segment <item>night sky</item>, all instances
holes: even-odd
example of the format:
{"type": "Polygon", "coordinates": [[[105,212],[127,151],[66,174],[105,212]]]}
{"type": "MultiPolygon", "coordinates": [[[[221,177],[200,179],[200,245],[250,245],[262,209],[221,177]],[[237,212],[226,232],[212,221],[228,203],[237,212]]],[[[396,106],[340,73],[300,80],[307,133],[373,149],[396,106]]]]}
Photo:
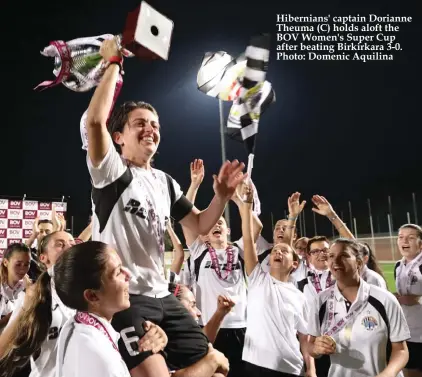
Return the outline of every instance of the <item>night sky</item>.
{"type": "MultiPolygon", "coordinates": [[[[421,160],[421,75],[420,22],[414,1],[279,1],[195,1],[155,0],[149,3],[174,21],[175,27],[169,61],[142,61],[128,58],[125,63],[125,82],[118,101],[143,100],[153,104],[159,112],[163,136],[155,166],[173,176],[186,191],[189,184],[189,161],[201,157],[206,165],[206,177],[197,199],[198,208],[205,206],[212,197],[211,174],[217,172],[221,162],[218,101],[199,92],[196,87],[196,74],[205,52],[222,50],[237,56],[244,51],[251,36],[260,32],[273,33],[273,43],[267,78],[275,88],[277,100],[261,118],[253,175],[263,207],[264,235],[269,236],[271,229],[271,211],[275,219],[282,217],[287,206],[287,196],[297,190],[307,199],[307,235],[313,235],[312,214],[310,210],[310,197],[314,194],[325,195],[348,221],[348,201],[351,201],[360,232],[369,233],[366,199],[371,198],[374,216],[379,218],[376,230],[387,232],[387,197],[391,194],[395,226],[406,222],[406,212],[412,212],[412,192],[416,193],[420,222],[422,217],[421,160]],[[319,15],[389,14],[393,16],[413,16],[412,24],[402,24],[398,37],[403,49],[393,61],[373,62],[301,62],[276,60],[276,13],[290,13],[296,16],[319,15]]],[[[90,182],[80,138],[79,123],[93,93],[75,93],[61,85],[42,92],[32,90],[41,81],[52,79],[53,61],[39,53],[50,41],[121,32],[127,12],[136,8],[140,1],[77,1],[68,2],[8,2],[1,9],[9,32],[4,36],[2,65],[3,117],[0,157],[3,162],[0,185],[0,195],[4,197],[21,196],[26,192],[28,198],[59,198],[63,195],[69,196],[69,217],[74,216],[75,234],[86,225],[90,211],[90,182]]],[[[247,155],[242,144],[229,140],[227,144],[227,157],[247,161],[247,155]]],[[[318,219],[318,232],[332,234],[327,219],[318,219]]],[[[240,235],[238,216],[233,207],[231,220],[234,235],[240,235]]],[[[226,103],[226,116],[231,106],[226,103]]]]}

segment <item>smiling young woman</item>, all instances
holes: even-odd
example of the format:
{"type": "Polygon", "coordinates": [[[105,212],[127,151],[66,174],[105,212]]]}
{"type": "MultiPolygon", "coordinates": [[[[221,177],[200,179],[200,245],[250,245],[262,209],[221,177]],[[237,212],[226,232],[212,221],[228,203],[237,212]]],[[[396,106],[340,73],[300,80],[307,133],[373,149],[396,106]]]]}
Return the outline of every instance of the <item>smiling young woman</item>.
{"type": "Polygon", "coordinates": [[[331,245],[328,256],[328,264],[331,272],[336,280],[335,285],[322,292],[312,308],[309,324],[310,346],[310,354],[316,358],[322,355],[331,355],[331,364],[328,376],[356,377],[371,376],[383,377],[392,376],[402,376],[401,371],[408,361],[408,352],[406,342],[411,336],[402,310],[396,298],[389,292],[381,288],[366,283],[361,277],[361,271],[364,265],[362,245],[347,239],[339,239],[331,245]]]}

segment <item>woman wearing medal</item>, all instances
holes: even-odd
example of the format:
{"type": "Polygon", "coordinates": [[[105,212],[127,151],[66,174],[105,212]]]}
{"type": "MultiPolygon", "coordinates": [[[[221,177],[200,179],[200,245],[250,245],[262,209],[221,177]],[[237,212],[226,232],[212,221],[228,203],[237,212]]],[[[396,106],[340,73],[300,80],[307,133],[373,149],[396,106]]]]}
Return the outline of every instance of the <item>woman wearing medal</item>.
{"type": "MultiPolygon", "coordinates": [[[[196,293],[196,300],[201,313],[200,324],[204,326],[211,320],[217,309],[217,299],[220,295],[229,297],[235,304],[232,310],[225,317],[214,343],[214,347],[225,355],[230,363],[230,371],[228,377],[243,377],[243,369],[242,354],[246,329],[246,317],[247,291],[245,282],[242,243],[241,239],[231,244],[228,240],[230,230],[225,219],[221,217],[206,237],[202,237],[198,234],[186,228],[182,227],[190,254],[190,277],[185,277],[185,281],[193,281],[193,286],[196,293]]],[[[195,160],[191,165],[191,184],[186,196],[194,204],[198,189],[204,177],[204,166],[202,160],[195,160]]],[[[254,241],[259,237],[262,226],[258,218],[254,215],[254,241]]],[[[232,199],[238,206],[241,201],[241,185],[239,185],[235,194],[232,199]]]]}
{"type": "Polygon", "coordinates": [[[414,224],[407,224],[400,227],[397,241],[399,250],[403,258],[396,263],[394,274],[396,282],[397,297],[401,305],[410,330],[411,337],[408,342],[409,356],[409,360],[404,371],[406,377],[422,377],[422,271],[422,228],[414,224]]]}
{"type": "MultiPolygon", "coordinates": [[[[244,377],[287,377],[302,376],[306,371],[306,377],[316,377],[314,363],[307,351],[307,330],[308,308],[305,296],[289,280],[291,272],[298,266],[299,258],[290,245],[285,243],[278,243],[272,248],[269,265],[270,271],[266,272],[259,262],[253,237],[252,212],[252,204],[253,190],[250,186],[246,188],[246,201],[239,206],[242,220],[242,233],[244,244],[245,269],[248,279],[248,298],[250,303],[247,314],[247,327],[243,357],[245,364],[244,377]]],[[[290,213],[298,213],[305,203],[299,204],[299,195],[296,195],[293,201],[289,201],[289,207],[290,213]]]]}
{"type": "Polygon", "coordinates": [[[362,246],[354,241],[346,239],[339,239],[331,245],[328,256],[329,267],[336,280],[335,285],[322,292],[311,309],[311,315],[309,321],[309,333],[310,337],[309,352],[315,358],[330,354],[331,362],[328,377],[365,377],[369,376],[384,377],[404,376],[401,371],[408,361],[408,353],[406,341],[411,336],[402,310],[396,298],[390,292],[367,283],[360,277],[363,264],[362,246]]]}

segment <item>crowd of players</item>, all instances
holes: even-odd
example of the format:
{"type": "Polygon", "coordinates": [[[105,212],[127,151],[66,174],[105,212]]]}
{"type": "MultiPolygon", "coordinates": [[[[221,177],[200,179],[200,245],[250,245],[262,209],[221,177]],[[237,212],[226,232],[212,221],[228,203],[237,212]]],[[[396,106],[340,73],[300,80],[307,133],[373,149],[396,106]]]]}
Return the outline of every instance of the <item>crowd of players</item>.
{"type": "Polygon", "coordinates": [[[422,228],[415,224],[405,224],[399,229],[397,242],[402,258],[394,267],[397,294],[390,293],[370,245],[358,243],[324,196],[312,197],[313,210],[331,221],[341,238],[329,242],[327,237],[298,238],[295,223],[306,204],[297,192],[288,198],[289,216],[276,223],[271,244],[261,237],[262,223],[253,211],[253,188],[239,161],[225,162],[213,179],[214,196],[206,210],[196,209],[194,202],[205,173],[202,159],[191,163],[191,184],[185,196],[172,176],[150,166],[160,141],[160,126],[157,111],[145,102],[127,102],[111,111],[115,87],[124,61],[115,40],[103,41],[101,54],[109,64],[89,106],[87,120],[88,146],[87,165],[92,179],[93,223],[76,239],[64,229],[64,220],[35,222],[33,236],[26,244],[11,244],[5,252],[0,271],[0,376],[63,377],[169,377],[222,377],[288,377],[292,376],[323,377],[373,377],[422,377],[422,228]],[[241,239],[229,243],[230,231],[222,214],[230,199],[237,204],[241,221],[241,239]],[[164,269],[164,233],[168,230],[175,249],[175,257],[169,275],[164,269]],[[190,255],[183,269],[184,253],[182,245],[170,226],[170,218],[181,224],[190,255]],[[37,251],[30,249],[37,236],[37,251]]]}

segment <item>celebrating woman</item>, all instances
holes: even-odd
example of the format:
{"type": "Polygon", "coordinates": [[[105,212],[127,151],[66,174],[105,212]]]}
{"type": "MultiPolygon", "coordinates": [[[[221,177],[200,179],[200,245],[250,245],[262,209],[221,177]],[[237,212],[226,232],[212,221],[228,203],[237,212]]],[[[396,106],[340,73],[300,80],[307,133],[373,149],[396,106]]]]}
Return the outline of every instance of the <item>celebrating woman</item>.
{"type": "MultiPolygon", "coordinates": [[[[252,201],[253,195],[251,187],[247,187],[247,198],[240,208],[244,246],[245,269],[248,277],[248,296],[250,304],[247,313],[247,326],[243,356],[245,363],[245,377],[290,377],[303,375],[305,364],[307,376],[312,377],[316,376],[312,358],[307,354],[307,306],[305,296],[289,280],[289,276],[293,269],[298,266],[299,259],[292,247],[284,243],[275,244],[270,255],[270,272],[265,272],[259,262],[252,234],[252,201]]],[[[298,197],[292,205],[299,206],[298,197]]]]}
{"type": "Polygon", "coordinates": [[[0,268],[0,333],[7,324],[15,307],[15,303],[19,295],[30,282],[27,274],[30,268],[31,254],[29,247],[22,243],[13,243],[6,249],[0,268]]]}
{"type": "Polygon", "coordinates": [[[328,354],[332,357],[328,377],[365,377],[369,376],[386,377],[402,376],[401,371],[408,361],[408,353],[406,341],[410,336],[408,327],[402,310],[396,298],[389,292],[381,288],[366,283],[361,277],[361,270],[363,266],[363,259],[362,246],[353,240],[339,239],[331,245],[328,257],[329,267],[336,280],[335,285],[322,292],[312,308],[309,324],[310,344],[310,353],[315,358],[328,354]],[[391,346],[391,355],[388,354],[389,342],[391,346]]]}

